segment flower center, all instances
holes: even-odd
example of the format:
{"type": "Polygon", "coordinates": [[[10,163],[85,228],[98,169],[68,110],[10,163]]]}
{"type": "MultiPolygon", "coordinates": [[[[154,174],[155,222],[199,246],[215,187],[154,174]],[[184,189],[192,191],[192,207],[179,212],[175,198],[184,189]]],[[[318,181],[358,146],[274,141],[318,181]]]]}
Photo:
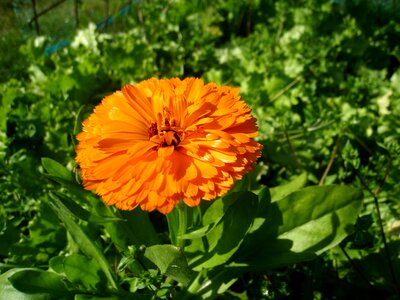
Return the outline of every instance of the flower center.
{"type": "Polygon", "coordinates": [[[159,144],[160,147],[174,146],[178,146],[182,139],[183,133],[175,128],[172,129],[170,125],[169,127],[169,123],[170,122],[166,123],[167,126],[158,127],[157,123],[153,123],[148,130],[148,132],[149,140],[159,144]]]}

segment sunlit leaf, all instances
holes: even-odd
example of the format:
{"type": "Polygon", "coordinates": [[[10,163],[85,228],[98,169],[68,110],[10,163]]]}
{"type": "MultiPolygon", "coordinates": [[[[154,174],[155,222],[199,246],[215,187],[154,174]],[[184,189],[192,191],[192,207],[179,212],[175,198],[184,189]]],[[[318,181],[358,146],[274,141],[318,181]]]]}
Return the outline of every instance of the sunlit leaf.
{"type": "Polygon", "coordinates": [[[63,203],[61,199],[54,195],[50,195],[53,201],[49,203],[64,224],[66,228],[80,248],[83,253],[92,258],[96,261],[108,280],[108,283],[111,289],[119,289],[117,284],[110,266],[108,262],[101,251],[85,233],[80,226],[76,223],[74,215],[68,209],[63,203]]]}
{"type": "Polygon", "coordinates": [[[63,261],[63,269],[68,280],[83,287],[87,291],[97,291],[102,290],[102,285],[101,270],[95,261],[91,260],[86,257],[82,255],[75,254],[66,257],[63,261]]]}
{"type": "Polygon", "coordinates": [[[27,268],[14,268],[16,269],[11,269],[4,273],[0,275],[0,299],[5,300],[11,299],[26,300],[49,300],[53,298],[50,294],[46,293],[37,293],[33,294],[29,293],[25,293],[15,288],[9,280],[10,277],[23,271],[32,270],[27,268]]]}
{"type": "Polygon", "coordinates": [[[69,292],[63,281],[62,277],[55,273],[32,269],[23,269],[11,275],[8,279],[16,289],[25,293],[32,294],[48,294],[54,297],[62,299],[67,298],[69,292]]]}
{"type": "Polygon", "coordinates": [[[282,199],[293,192],[305,186],[307,182],[307,173],[302,173],[302,174],[298,176],[294,179],[288,183],[276,187],[270,188],[270,190],[272,202],[278,201],[282,199]]]}
{"type": "Polygon", "coordinates": [[[235,263],[253,270],[258,270],[291,264],[301,261],[311,259],[317,255],[335,246],[350,233],[362,206],[362,193],[360,189],[344,186],[312,186],[297,191],[270,205],[266,212],[264,223],[252,234],[247,237],[243,247],[236,257],[235,263]]]}
{"type": "Polygon", "coordinates": [[[206,235],[207,243],[206,253],[200,255],[196,261],[191,262],[193,269],[198,271],[204,268],[211,268],[226,263],[239,247],[242,242],[254,219],[258,205],[258,199],[256,195],[250,192],[240,192],[236,193],[232,193],[228,196],[224,198],[226,202],[232,201],[225,213],[217,225],[206,235]]]}
{"type": "Polygon", "coordinates": [[[50,175],[68,182],[72,182],[73,178],[71,172],[62,165],[56,161],[52,159],[44,157],[43,156],[41,160],[43,166],[49,174],[50,175]]]}
{"type": "Polygon", "coordinates": [[[159,268],[162,273],[186,285],[189,281],[192,275],[192,273],[188,266],[187,261],[183,253],[180,248],[172,245],[155,245],[146,248],[144,255],[147,258],[152,262],[159,268]]]}

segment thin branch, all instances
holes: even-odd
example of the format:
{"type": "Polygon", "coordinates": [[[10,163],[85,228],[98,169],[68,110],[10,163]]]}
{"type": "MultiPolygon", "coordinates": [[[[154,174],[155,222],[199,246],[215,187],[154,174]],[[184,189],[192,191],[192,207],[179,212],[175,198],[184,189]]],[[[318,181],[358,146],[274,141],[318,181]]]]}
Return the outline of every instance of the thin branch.
{"type": "Polygon", "coordinates": [[[319,186],[322,186],[332,166],[337,154],[337,152],[339,148],[340,144],[340,140],[341,136],[338,136],[336,140],[335,146],[333,150],[332,154],[325,170],[319,182],[319,186]]]}
{"type": "Polygon", "coordinates": [[[377,197],[379,194],[384,184],[385,183],[391,169],[392,165],[392,157],[389,157],[388,165],[385,171],[385,174],[381,182],[378,186],[374,192],[374,195],[377,197]]]}
{"type": "Polygon", "coordinates": [[[79,22],[80,24],[79,17],[79,0],[75,0],[74,5],[74,10],[75,22],[75,26],[77,30],[79,27],[79,22]]]}
{"type": "Polygon", "coordinates": [[[367,284],[369,287],[373,289],[374,288],[370,281],[368,279],[363,273],[361,269],[357,266],[353,260],[349,255],[345,249],[341,244],[340,247],[340,248],[345,256],[347,260],[348,260],[352,267],[360,276],[367,284]]]}
{"type": "MultiPolygon", "coordinates": [[[[356,173],[362,184],[366,189],[372,196],[374,200],[374,204],[377,212],[378,222],[378,226],[379,226],[382,239],[384,245],[384,249],[388,264],[393,283],[394,287],[395,290],[399,297],[400,297],[400,291],[397,283],[397,279],[394,270],[387,241],[386,238],[382,220],[381,215],[379,203],[377,196],[380,191],[381,187],[383,183],[379,186],[375,192],[374,192],[369,188],[364,179],[355,168],[356,173]]],[[[385,181],[389,172],[388,169],[390,168],[391,164],[391,158],[388,163],[388,166],[386,170],[384,179],[385,181]]]]}
{"type": "Polygon", "coordinates": [[[300,162],[297,157],[293,146],[291,142],[287,132],[285,128],[284,132],[287,143],[288,143],[291,154],[298,168],[303,169],[303,168],[300,162]]]}
{"type": "MultiPolygon", "coordinates": [[[[66,1],[67,0],[61,0],[56,2],[55,2],[51,5],[45,9],[39,12],[40,13],[35,13],[34,17],[30,20],[29,20],[28,24],[30,25],[34,20],[38,20],[38,18],[50,11],[59,5],[66,1]]],[[[33,0],[31,1],[34,3],[37,1],[33,0]]],[[[35,9],[36,11],[36,7],[34,5],[35,9]]]]}
{"type": "Polygon", "coordinates": [[[290,89],[302,79],[300,76],[296,78],[284,88],[281,90],[276,94],[272,97],[270,101],[272,102],[279,98],[280,97],[290,89]]]}
{"type": "Polygon", "coordinates": [[[28,24],[31,25],[31,24],[34,20],[35,24],[35,29],[38,36],[40,33],[39,22],[38,17],[39,19],[39,16],[37,12],[36,5],[36,0],[32,0],[33,17],[28,24]]]}

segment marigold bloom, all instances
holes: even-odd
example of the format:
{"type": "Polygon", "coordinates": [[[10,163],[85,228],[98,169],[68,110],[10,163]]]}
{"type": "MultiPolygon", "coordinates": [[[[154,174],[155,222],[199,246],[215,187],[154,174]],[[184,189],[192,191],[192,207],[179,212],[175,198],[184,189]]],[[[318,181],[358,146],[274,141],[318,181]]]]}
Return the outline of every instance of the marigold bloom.
{"type": "Polygon", "coordinates": [[[201,79],[194,78],[161,80],[152,78],[134,85],[128,85],[109,96],[105,97],[90,116],[83,123],[83,131],[77,137],[78,141],[76,161],[80,166],[84,187],[89,190],[96,190],[106,204],[125,210],[131,210],[139,205],[144,210],[151,211],[156,209],[165,214],[170,212],[181,199],[189,206],[198,206],[201,199],[210,200],[222,195],[232,187],[235,180],[241,179],[245,172],[249,171],[260,155],[261,145],[251,139],[258,135],[255,118],[250,115],[251,110],[240,98],[238,89],[211,83],[205,85],[201,79]]]}

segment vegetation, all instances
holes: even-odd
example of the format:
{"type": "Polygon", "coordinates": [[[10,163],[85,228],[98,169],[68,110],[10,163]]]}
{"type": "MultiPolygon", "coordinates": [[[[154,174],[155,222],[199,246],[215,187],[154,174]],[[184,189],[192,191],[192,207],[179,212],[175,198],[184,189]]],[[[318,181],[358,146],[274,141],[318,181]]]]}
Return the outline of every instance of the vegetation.
{"type": "Polygon", "coordinates": [[[69,46],[48,49],[56,43],[50,36],[33,37],[22,43],[19,51],[3,46],[11,42],[20,45],[23,39],[9,35],[1,40],[0,175],[0,299],[65,299],[175,299],[197,297],[205,299],[393,299],[399,298],[400,262],[400,172],[400,67],[400,3],[396,1],[316,0],[289,0],[153,1],[134,1],[121,27],[110,32],[97,30],[95,25],[84,26],[73,35],[69,46]],[[255,169],[225,197],[203,205],[191,213],[184,238],[188,240],[184,249],[174,246],[181,238],[177,211],[166,217],[157,213],[121,212],[106,206],[93,194],[82,189],[75,163],[75,136],[81,129],[81,123],[103,97],[127,84],[153,77],[165,78],[198,76],[209,82],[239,87],[243,99],[251,106],[258,121],[260,135],[258,141],[264,145],[263,155],[255,169]],[[232,231],[226,230],[227,224],[234,224],[232,231]]]}

